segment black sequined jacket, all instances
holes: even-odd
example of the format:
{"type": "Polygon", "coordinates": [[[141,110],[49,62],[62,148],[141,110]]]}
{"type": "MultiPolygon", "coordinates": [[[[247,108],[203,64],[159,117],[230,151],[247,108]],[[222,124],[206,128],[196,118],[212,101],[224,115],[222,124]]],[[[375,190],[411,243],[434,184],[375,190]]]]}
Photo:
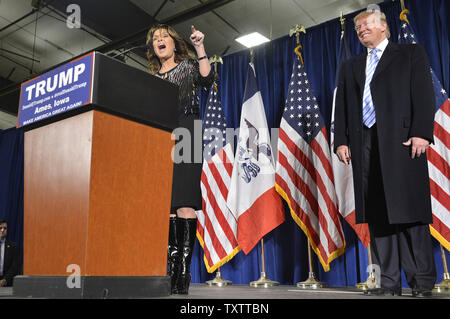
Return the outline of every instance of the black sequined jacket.
{"type": "Polygon", "coordinates": [[[214,78],[214,74],[212,68],[209,74],[205,77],[202,76],[199,71],[199,64],[197,60],[193,59],[185,59],[174,68],[164,73],[156,73],[155,75],[179,86],[179,112],[180,118],[187,116],[191,114],[198,118],[200,113],[199,104],[199,87],[208,88],[212,85],[214,78]]]}

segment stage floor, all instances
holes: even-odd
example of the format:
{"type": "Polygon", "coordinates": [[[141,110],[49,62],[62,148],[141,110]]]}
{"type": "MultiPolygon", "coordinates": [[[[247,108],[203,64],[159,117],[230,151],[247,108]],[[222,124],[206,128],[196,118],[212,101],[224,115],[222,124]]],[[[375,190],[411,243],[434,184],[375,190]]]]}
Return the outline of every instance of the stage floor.
{"type": "MultiPolygon", "coordinates": [[[[418,299],[411,296],[411,289],[405,287],[402,291],[402,296],[386,296],[380,297],[364,295],[363,291],[352,287],[337,287],[313,289],[301,289],[294,286],[278,286],[267,288],[254,288],[247,285],[231,285],[224,287],[209,286],[205,284],[191,284],[188,295],[172,295],[167,297],[151,298],[154,299],[175,299],[179,300],[186,299],[226,299],[230,300],[249,299],[282,299],[286,300],[299,299],[392,299],[418,299]]],[[[14,296],[12,287],[2,287],[0,290],[0,299],[31,299],[29,298],[19,298],[14,296]]],[[[442,293],[435,292],[432,297],[427,299],[450,299],[450,292],[442,293]]]]}

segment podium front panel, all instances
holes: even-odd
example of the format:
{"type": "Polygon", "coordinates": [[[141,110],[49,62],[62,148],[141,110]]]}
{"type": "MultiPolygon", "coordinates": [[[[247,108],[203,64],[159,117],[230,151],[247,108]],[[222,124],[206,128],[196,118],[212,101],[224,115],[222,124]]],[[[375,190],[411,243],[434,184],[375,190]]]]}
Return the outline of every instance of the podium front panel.
{"type": "Polygon", "coordinates": [[[24,275],[37,276],[71,276],[77,265],[81,276],[166,276],[168,234],[173,164],[170,154],[174,143],[169,132],[96,110],[93,110],[25,132],[24,191],[24,275]]]}
{"type": "Polygon", "coordinates": [[[72,264],[78,265],[83,272],[86,265],[86,257],[85,250],[87,243],[87,231],[89,212],[89,195],[93,113],[89,112],[25,132],[24,140],[24,264],[23,269],[24,275],[69,275],[66,268],[72,264]]]}
{"type": "Polygon", "coordinates": [[[93,146],[91,168],[90,210],[86,273],[91,276],[166,276],[168,234],[172,178],[172,167],[171,152],[173,143],[171,133],[102,112],[94,111],[93,146]]]}

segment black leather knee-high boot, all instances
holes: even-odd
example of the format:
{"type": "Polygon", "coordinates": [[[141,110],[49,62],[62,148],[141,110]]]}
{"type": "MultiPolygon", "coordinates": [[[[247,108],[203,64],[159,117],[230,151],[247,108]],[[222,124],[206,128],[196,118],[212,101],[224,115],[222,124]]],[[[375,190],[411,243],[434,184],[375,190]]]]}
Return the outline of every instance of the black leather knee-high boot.
{"type": "Polygon", "coordinates": [[[180,235],[179,239],[181,239],[181,230],[183,241],[179,240],[180,248],[180,270],[177,285],[178,294],[188,294],[189,287],[191,279],[190,268],[191,261],[195,242],[197,226],[197,218],[190,218],[188,219],[178,218],[179,224],[176,226],[181,228],[177,230],[180,235]]]}
{"type": "MultiPolygon", "coordinates": [[[[167,274],[171,279],[171,293],[174,294],[178,293],[177,290],[177,281],[179,276],[180,264],[180,257],[181,253],[180,251],[180,247],[177,234],[178,227],[177,222],[177,217],[170,217],[169,232],[168,246],[167,269],[167,274]]],[[[181,229],[178,231],[180,232],[183,230],[181,229]]]]}

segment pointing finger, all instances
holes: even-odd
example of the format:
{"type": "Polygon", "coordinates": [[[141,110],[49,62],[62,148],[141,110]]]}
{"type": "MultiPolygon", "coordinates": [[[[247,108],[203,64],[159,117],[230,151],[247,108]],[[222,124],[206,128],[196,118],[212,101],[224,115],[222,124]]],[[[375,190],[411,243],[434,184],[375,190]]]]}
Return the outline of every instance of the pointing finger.
{"type": "Polygon", "coordinates": [[[196,30],[194,26],[195,25],[191,25],[191,31],[192,33],[196,32],[196,30]]]}

